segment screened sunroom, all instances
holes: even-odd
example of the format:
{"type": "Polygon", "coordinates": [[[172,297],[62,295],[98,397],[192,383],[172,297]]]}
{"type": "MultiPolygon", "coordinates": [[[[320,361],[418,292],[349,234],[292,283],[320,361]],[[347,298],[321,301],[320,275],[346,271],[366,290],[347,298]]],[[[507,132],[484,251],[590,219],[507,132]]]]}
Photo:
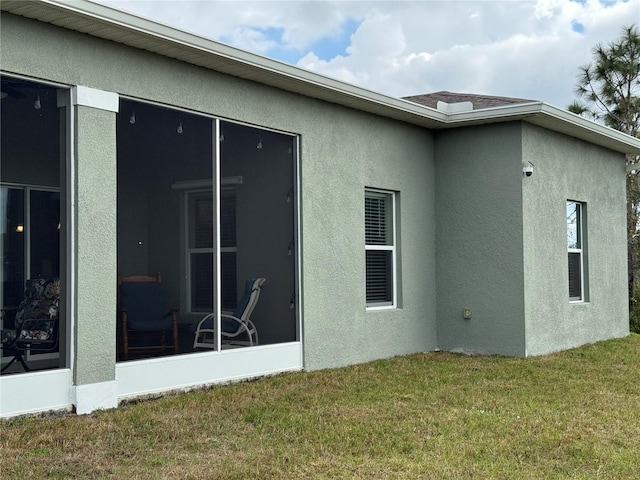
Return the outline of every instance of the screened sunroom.
{"type": "Polygon", "coordinates": [[[1,119],[0,224],[2,259],[0,299],[2,330],[2,375],[35,370],[54,369],[66,366],[68,361],[66,284],[68,276],[67,266],[67,202],[66,175],[67,169],[68,89],[18,78],[1,76],[1,119]]]}
{"type": "Polygon", "coordinates": [[[119,296],[127,278],[149,275],[162,283],[163,313],[174,318],[173,325],[167,319],[164,338],[153,338],[153,332],[134,332],[136,325],[126,325],[121,314],[118,319],[118,361],[291,342],[299,340],[296,302],[296,257],[297,235],[296,206],[296,160],[297,142],[295,136],[129,99],[121,99],[117,122],[117,220],[119,296]],[[245,312],[245,285],[254,283],[261,278],[249,312],[245,312]],[[247,322],[251,328],[242,328],[241,322],[247,322]]]}

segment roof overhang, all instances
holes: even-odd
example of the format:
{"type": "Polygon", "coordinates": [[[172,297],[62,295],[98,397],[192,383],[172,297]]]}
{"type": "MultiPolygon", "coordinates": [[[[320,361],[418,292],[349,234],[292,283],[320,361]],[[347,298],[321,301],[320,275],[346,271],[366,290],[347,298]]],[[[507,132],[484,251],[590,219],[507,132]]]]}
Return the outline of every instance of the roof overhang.
{"type": "Polygon", "coordinates": [[[446,128],[510,121],[522,121],[586,141],[625,154],[640,154],[640,139],[628,135],[622,132],[592,121],[568,111],[540,102],[533,102],[525,104],[519,104],[455,113],[448,115],[446,128]]]}
{"type": "Polygon", "coordinates": [[[0,4],[2,10],[15,14],[148,51],[213,70],[309,97],[428,128],[435,129],[510,121],[525,121],[600,145],[622,153],[640,154],[640,140],[552,106],[538,102],[449,114],[405,100],[388,96],[214,41],[201,36],[189,33],[102,5],[83,0],[39,0],[35,1],[3,0],[0,4]]]}

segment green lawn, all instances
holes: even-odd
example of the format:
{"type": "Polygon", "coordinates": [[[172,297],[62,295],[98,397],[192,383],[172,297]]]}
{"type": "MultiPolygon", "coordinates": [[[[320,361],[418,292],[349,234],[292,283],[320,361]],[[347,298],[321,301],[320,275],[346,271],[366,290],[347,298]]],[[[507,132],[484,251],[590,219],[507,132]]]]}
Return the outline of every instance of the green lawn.
{"type": "Polygon", "coordinates": [[[334,370],[289,374],[132,404],[92,415],[29,418],[1,424],[2,479],[53,478],[190,479],[317,478],[426,478],[503,479],[592,478],[628,479],[640,477],[640,334],[625,339],[610,341],[544,357],[525,359],[467,356],[437,352],[407,356],[334,370]]]}

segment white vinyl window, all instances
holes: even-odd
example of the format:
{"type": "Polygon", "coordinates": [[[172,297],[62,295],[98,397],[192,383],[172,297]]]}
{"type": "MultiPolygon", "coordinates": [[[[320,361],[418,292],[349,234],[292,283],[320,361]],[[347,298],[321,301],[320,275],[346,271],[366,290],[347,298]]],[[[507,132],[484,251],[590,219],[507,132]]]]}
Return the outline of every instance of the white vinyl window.
{"type": "MultiPolygon", "coordinates": [[[[187,246],[188,304],[187,308],[189,312],[213,312],[214,298],[214,256],[215,252],[214,243],[214,212],[213,195],[211,191],[187,192],[187,246]]],[[[221,218],[221,246],[220,250],[221,266],[221,302],[223,308],[234,308],[236,303],[236,231],[235,192],[231,189],[223,189],[221,196],[220,214],[221,218]]]]}
{"type": "Polygon", "coordinates": [[[569,300],[572,302],[581,302],[585,300],[584,289],[585,285],[584,272],[584,242],[583,219],[584,211],[583,204],[575,201],[567,201],[566,205],[567,221],[567,240],[568,258],[569,300]]]}
{"type": "Polygon", "coordinates": [[[396,306],[396,243],[395,218],[395,193],[368,189],[365,192],[365,244],[366,266],[366,308],[387,308],[396,306]]]}

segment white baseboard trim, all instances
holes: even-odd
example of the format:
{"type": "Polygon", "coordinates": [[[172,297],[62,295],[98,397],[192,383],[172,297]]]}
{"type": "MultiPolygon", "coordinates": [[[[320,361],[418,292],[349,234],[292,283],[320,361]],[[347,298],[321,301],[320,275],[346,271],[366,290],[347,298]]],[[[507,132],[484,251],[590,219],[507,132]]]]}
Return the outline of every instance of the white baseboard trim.
{"type": "Polygon", "coordinates": [[[75,387],[75,405],[77,414],[88,414],[97,410],[115,408],[118,406],[118,390],[117,381],[104,382],[84,385],[79,385],[75,387]]]}

